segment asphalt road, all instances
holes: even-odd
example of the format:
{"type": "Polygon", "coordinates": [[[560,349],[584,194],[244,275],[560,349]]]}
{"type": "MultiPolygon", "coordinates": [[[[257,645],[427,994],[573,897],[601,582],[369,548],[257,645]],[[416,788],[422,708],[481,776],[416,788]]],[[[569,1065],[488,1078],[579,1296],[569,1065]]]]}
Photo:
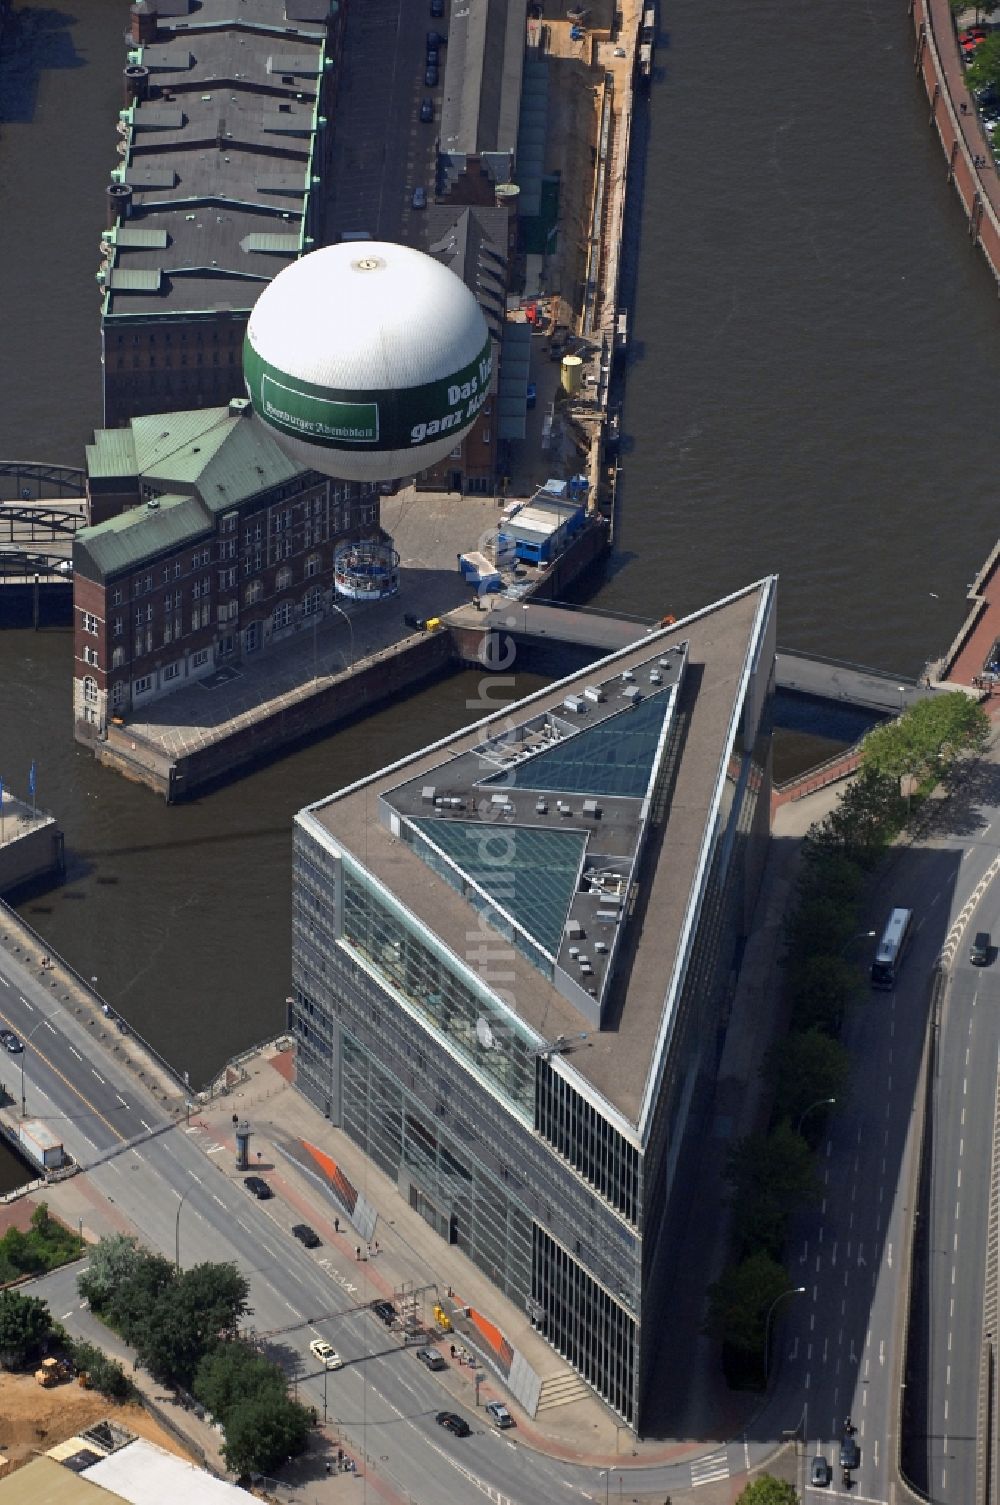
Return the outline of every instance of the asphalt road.
{"type": "MultiPolygon", "coordinates": [[[[805,1291],[787,1297],[774,1315],[771,1349],[772,1395],[745,1436],[707,1448],[696,1461],[620,1471],[630,1495],[659,1494],[721,1481],[765,1460],[783,1436],[798,1431],[807,1441],[805,1460],[820,1452],[835,1465],[845,1414],[852,1415],[861,1456],[851,1497],[866,1502],[893,1502],[902,1314],[900,1248],[913,1210],[905,1205],[917,1078],[933,965],[950,934],[953,977],[942,1020],[935,1107],[926,1372],[909,1379],[925,1391],[928,1469],[934,1500],[964,1505],[973,1498],[986,1215],[1000,1031],[1000,969],[973,969],[966,963],[969,934],[983,925],[1000,932],[1000,893],[991,888],[993,806],[982,802],[961,828],[896,857],[867,923],[879,929],[893,904],[906,904],[916,911],[916,934],[895,993],[862,992],[844,1034],[855,1067],[849,1094],[832,1116],[820,1155],[821,1199],[799,1223],[787,1263],[792,1283],[805,1291]]],[[[479,1502],[484,1491],[521,1505],[547,1505],[575,1494],[599,1503],[618,1483],[617,1475],[547,1459],[469,1413],[472,1437],[455,1440],[435,1425],[433,1414],[454,1404],[433,1375],[364,1307],[353,1268],[339,1266],[326,1246],[307,1252],[289,1234],[302,1212],[280,1197],[258,1204],[220,1161],[229,1153],[195,1125],[166,1122],[156,1104],[16,960],[0,955],[0,1019],[26,1040],[25,1055],[1,1060],[0,1077],[17,1100],[23,1064],[26,1108],[59,1131],[96,1191],[122,1214],[144,1243],[188,1264],[230,1258],[249,1276],[254,1328],[312,1404],[329,1423],[391,1488],[414,1501],[479,1502]],[[314,1336],[327,1337],[345,1358],[344,1370],[324,1376],[307,1352],[314,1336]]],[[[52,1277],[55,1315],[72,1308],[71,1290],[52,1277]]],[[[309,1213],[322,1236],[326,1212],[309,1213]]],[[[805,1499],[821,1498],[802,1478],[805,1499]]]]}
{"type": "Polygon", "coordinates": [[[401,0],[372,0],[368,5],[348,9],[343,62],[339,74],[325,234],[333,242],[346,233],[368,232],[371,238],[417,244],[420,211],[412,208],[413,188],[424,187],[432,200],[445,56],[440,53],[438,86],[429,88],[424,81],[427,31],[447,34],[447,21],[431,19],[427,3],[403,5],[401,0]],[[420,102],[425,97],[433,99],[434,119],[428,123],[420,122],[420,102]]]}

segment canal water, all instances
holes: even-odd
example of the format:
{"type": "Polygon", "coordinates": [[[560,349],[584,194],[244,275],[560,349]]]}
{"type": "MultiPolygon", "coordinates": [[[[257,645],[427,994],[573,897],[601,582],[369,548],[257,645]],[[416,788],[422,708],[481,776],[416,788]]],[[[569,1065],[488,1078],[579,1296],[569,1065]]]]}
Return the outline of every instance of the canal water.
{"type": "MultiPolygon", "coordinates": [[[[969,246],[912,72],[907,17],[850,0],[836,8],[779,6],[775,0],[735,0],[707,40],[704,8],[691,0],[670,0],[647,114],[641,232],[630,246],[637,282],[625,424],[623,504],[617,551],[596,603],[648,616],[686,612],[769,571],[779,571],[781,642],[912,674],[947,645],[962,615],[964,587],[996,537],[993,438],[1000,391],[995,288],[969,246]]],[[[289,973],[291,815],[302,805],[460,724],[476,713],[477,676],[459,675],[186,806],[171,808],[96,766],[70,737],[71,639],[62,632],[0,634],[0,776],[23,792],[31,759],[38,760],[38,798],[65,826],[70,869],[64,886],[19,905],[26,919],[196,1084],[235,1051],[282,1026],[289,973]]],[[[0,369],[0,456],[78,463],[99,413],[97,260],[123,61],[121,0],[87,0],[86,5],[41,12],[36,35],[0,76],[0,208],[4,353],[0,369]]]]}

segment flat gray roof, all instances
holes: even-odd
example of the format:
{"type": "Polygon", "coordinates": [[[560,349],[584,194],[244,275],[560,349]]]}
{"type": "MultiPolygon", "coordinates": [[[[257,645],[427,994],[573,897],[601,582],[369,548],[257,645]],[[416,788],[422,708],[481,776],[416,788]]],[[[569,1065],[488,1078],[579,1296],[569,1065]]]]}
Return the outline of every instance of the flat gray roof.
{"type": "Polygon", "coordinates": [[[597,678],[638,668],[673,646],[687,645],[687,663],[675,712],[683,721],[683,743],[665,826],[649,843],[639,874],[648,894],[642,920],[632,919],[623,928],[623,958],[617,962],[606,1012],[599,1031],[514,947],[505,962],[505,993],[516,1001],[517,1015],[546,1042],[586,1030],[589,1038],[568,1054],[552,1056],[553,1068],[590,1086],[637,1132],[648,1080],[658,1069],[662,1036],[685,919],[714,822],[710,817],[734,729],[736,707],[775,583],[770,577],[670,627],[661,630],[483,722],[300,812],[296,820],[315,836],[328,836],[381,882],[469,968],[482,970],[467,958],[469,929],[476,930],[475,910],[447,881],[433,873],[411,845],[393,837],[379,819],[380,801],[403,783],[439,783],[448,763],[482,743],[485,727],[503,728],[561,708],[567,695],[580,693],[597,678]]]}
{"type": "Polygon", "coordinates": [[[128,145],[123,181],[133,190],[130,217],[105,238],[114,246],[105,292],[104,319],[208,311],[221,307],[248,313],[265,285],[302,251],[303,219],[311,182],[319,87],[326,62],[324,24],[288,21],[283,0],[241,0],[237,23],[230,0],[206,0],[186,16],[160,15],[157,42],[128,52],[129,61],[149,68],[150,98],[123,112],[120,128],[128,145]]]}

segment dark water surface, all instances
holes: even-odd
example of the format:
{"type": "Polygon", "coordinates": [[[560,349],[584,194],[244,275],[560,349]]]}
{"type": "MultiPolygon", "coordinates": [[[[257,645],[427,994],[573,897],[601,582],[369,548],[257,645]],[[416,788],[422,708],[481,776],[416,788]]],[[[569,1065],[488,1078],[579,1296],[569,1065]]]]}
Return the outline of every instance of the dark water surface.
{"type": "MultiPolygon", "coordinates": [[[[598,603],[647,616],[690,610],[771,570],[780,571],[782,642],[911,673],[947,645],[961,617],[963,589],[995,539],[994,434],[1000,394],[995,288],[969,246],[913,74],[907,16],[851,0],[832,8],[737,0],[707,38],[704,7],[671,0],[660,58],[667,76],[652,89],[634,328],[637,338],[627,398],[624,509],[617,556],[598,603]]],[[[299,806],[463,723],[477,694],[476,675],[461,675],[187,806],[172,808],[100,768],[70,740],[71,639],[61,632],[0,634],[0,775],[23,791],[31,758],[39,759],[39,798],[65,825],[70,867],[65,887],[19,906],[28,921],[197,1084],[237,1049],[281,1026],[289,980],[290,818],[299,806]]],[[[0,301],[5,350],[0,366],[0,457],[76,462],[100,417],[97,266],[105,186],[114,151],[127,6],[120,0],[93,0],[44,13],[33,43],[4,71],[0,123],[0,301]]]]}

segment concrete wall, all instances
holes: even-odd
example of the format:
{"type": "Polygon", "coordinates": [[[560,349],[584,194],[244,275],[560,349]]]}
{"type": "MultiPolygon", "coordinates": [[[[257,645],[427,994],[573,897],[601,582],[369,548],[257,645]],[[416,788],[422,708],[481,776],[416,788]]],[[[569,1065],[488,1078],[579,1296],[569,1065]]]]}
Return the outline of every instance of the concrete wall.
{"type": "Polygon", "coordinates": [[[5,840],[0,847],[0,890],[1,894],[60,870],[63,862],[63,835],[55,819],[39,815],[32,823],[29,811],[23,819],[19,811],[21,807],[9,804],[9,796],[5,795],[3,824],[5,840]]]}
{"type": "Polygon", "coordinates": [[[930,124],[936,129],[946,157],[948,180],[953,184],[968,220],[970,240],[981,249],[994,276],[1000,283],[1000,220],[983,187],[986,180],[996,184],[996,172],[964,80],[948,0],[910,0],[916,36],[915,64],[922,78],[930,104],[930,124]],[[972,158],[985,152],[989,165],[977,170],[972,158]],[[967,113],[961,113],[961,104],[966,103],[967,113]]]}

